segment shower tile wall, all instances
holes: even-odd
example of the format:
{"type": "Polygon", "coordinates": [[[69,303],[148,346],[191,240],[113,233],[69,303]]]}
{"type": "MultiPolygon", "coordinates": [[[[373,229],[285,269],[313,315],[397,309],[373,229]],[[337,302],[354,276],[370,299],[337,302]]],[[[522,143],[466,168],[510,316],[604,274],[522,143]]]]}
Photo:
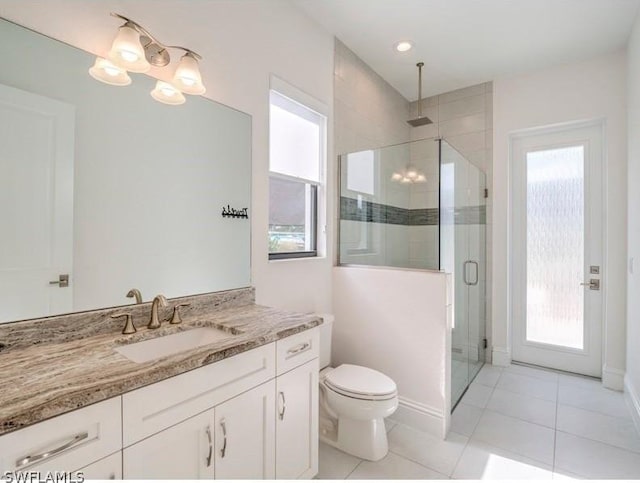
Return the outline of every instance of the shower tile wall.
{"type": "MultiPolygon", "coordinates": [[[[493,155],[492,139],[493,135],[493,103],[492,82],[468,87],[423,99],[423,114],[428,116],[434,124],[412,129],[411,140],[422,139],[428,137],[443,137],[468,160],[486,173],[487,188],[491,194],[493,155]]],[[[476,235],[486,237],[486,253],[483,261],[486,265],[486,300],[485,316],[487,321],[486,332],[490,340],[491,328],[491,273],[492,221],[491,196],[486,201],[486,233],[484,229],[476,235]]],[[[411,102],[410,107],[412,116],[417,115],[417,102],[411,102]]],[[[424,229],[423,227],[414,227],[414,231],[424,229]]],[[[424,80],[428,84],[428,72],[424,80]]]]}
{"type": "MultiPolygon", "coordinates": [[[[409,142],[411,134],[411,128],[406,122],[410,114],[408,101],[339,40],[335,38],[334,93],[334,138],[336,155],[409,142]]],[[[371,223],[369,236],[375,246],[375,251],[351,256],[351,263],[380,265],[385,264],[400,263],[405,266],[409,257],[408,227],[403,225],[371,223]]],[[[405,187],[401,187],[396,184],[381,183],[382,192],[378,194],[378,202],[404,209],[409,209],[409,195],[405,187]]],[[[340,235],[343,248],[357,249],[361,243],[363,231],[362,223],[357,221],[343,221],[340,235]]]]}
{"type": "Polygon", "coordinates": [[[334,77],[334,139],[337,155],[341,154],[408,142],[411,138],[411,128],[406,122],[410,115],[409,105],[406,99],[339,40],[335,38],[334,77]]]}
{"type": "MultiPolygon", "coordinates": [[[[473,163],[486,172],[488,187],[491,194],[493,116],[492,107],[493,102],[492,83],[480,84],[423,99],[423,113],[435,123],[412,129],[405,121],[416,116],[418,103],[408,101],[337,38],[335,45],[334,94],[334,135],[336,154],[341,154],[441,136],[473,163]]],[[[371,237],[380,244],[378,254],[363,254],[358,262],[364,264],[378,264],[380,255],[396,261],[398,266],[424,267],[435,266],[438,251],[431,249],[438,244],[438,224],[414,226],[390,225],[371,223],[371,237]]],[[[438,208],[438,193],[437,156],[431,156],[427,143],[419,143],[410,153],[410,161],[426,171],[427,184],[412,184],[407,197],[406,189],[394,184],[384,195],[385,203],[401,208],[412,209],[438,208]]],[[[487,199],[486,256],[486,306],[487,334],[491,334],[491,199],[487,199]]],[[[341,242],[356,248],[363,230],[361,221],[342,222],[341,242]]],[[[429,81],[429,73],[425,72],[425,86],[429,81]]]]}

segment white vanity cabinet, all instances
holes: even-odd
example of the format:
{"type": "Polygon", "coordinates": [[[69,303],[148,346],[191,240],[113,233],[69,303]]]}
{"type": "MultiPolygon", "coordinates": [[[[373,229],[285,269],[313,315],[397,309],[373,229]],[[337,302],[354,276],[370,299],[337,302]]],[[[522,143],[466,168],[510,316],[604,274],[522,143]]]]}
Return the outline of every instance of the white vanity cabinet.
{"type": "Polygon", "coordinates": [[[272,380],[215,407],[215,479],[275,479],[275,471],[275,381],[272,380]]]}
{"type": "Polygon", "coordinates": [[[83,473],[85,480],[118,480],[122,479],[122,454],[120,450],[116,453],[115,453],[79,470],[79,471],[83,473]]]}
{"type": "Polygon", "coordinates": [[[0,437],[0,471],[39,471],[45,473],[49,471],[75,471],[84,468],[101,459],[121,450],[122,445],[121,432],[121,410],[120,397],[116,397],[53,418],[0,437]]]}
{"type": "Polygon", "coordinates": [[[123,474],[125,479],[214,479],[214,451],[213,436],[214,410],[211,409],[145,439],[123,450],[123,474]]]}
{"type": "Polygon", "coordinates": [[[318,329],[313,329],[277,341],[277,374],[276,387],[277,391],[276,404],[277,408],[276,427],[276,479],[287,479],[310,478],[318,473],[318,408],[319,342],[318,329]]]}
{"type": "Polygon", "coordinates": [[[318,329],[311,329],[280,340],[195,369],[87,407],[73,411],[0,437],[0,470],[82,471],[87,479],[279,479],[312,478],[318,471],[318,329]]]}

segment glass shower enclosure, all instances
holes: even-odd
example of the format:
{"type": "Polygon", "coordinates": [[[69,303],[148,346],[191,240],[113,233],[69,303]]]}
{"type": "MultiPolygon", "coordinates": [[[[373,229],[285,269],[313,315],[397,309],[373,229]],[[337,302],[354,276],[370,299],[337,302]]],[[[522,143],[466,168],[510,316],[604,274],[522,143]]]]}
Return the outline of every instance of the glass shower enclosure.
{"type": "Polygon", "coordinates": [[[338,265],[379,266],[407,269],[444,271],[452,274],[454,282],[451,398],[453,407],[458,402],[485,361],[485,255],[486,237],[485,174],[443,139],[432,138],[340,155],[339,246],[338,265]]]}

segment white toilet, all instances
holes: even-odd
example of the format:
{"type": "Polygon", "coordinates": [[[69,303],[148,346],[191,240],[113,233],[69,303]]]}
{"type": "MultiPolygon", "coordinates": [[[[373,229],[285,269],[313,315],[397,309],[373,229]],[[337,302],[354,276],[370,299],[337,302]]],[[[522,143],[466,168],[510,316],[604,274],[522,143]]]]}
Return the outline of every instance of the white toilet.
{"type": "Polygon", "coordinates": [[[395,382],[387,376],[370,368],[348,364],[343,364],[335,368],[329,367],[331,355],[331,336],[334,316],[321,313],[324,322],[320,327],[320,407],[320,440],[354,456],[373,461],[381,460],[388,452],[388,445],[384,419],[394,413],[398,406],[397,388],[395,382]]]}

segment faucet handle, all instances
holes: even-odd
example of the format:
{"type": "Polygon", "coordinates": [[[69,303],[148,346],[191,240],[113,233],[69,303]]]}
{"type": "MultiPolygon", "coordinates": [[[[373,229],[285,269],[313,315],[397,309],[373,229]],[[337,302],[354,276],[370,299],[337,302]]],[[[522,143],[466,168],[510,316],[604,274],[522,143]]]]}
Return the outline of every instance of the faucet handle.
{"type": "Polygon", "coordinates": [[[137,331],[136,327],[134,326],[132,317],[131,313],[117,313],[119,314],[114,314],[109,317],[115,319],[123,317],[126,317],[126,322],[124,327],[122,333],[126,335],[136,333],[137,331]]]}
{"type": "Polygon", "coordinates": [[[189,303],[181,303],[183,304],[178,304],[174,306],[173,311],[173,315],[170,324],[179,324],[183,321],[182,320],[180,312],[180,307],[184,307],[192,305],[189,303]]]}

